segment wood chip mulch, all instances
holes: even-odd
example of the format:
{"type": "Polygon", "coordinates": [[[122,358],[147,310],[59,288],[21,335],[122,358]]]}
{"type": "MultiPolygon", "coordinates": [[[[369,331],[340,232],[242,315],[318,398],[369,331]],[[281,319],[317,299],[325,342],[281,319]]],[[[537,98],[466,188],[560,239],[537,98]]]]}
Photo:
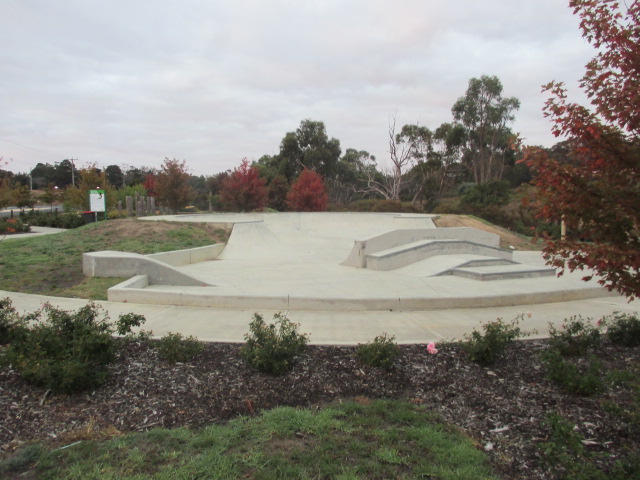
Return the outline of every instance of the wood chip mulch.
{"type": "MultiPolygon", "coordinates": [[[[128,343],[111,368],[112,375],[106,384],[97,390],[74,395],[57,395],[29,385],[14,371],[0,371],[0,459],[26,442],[42,440],[59,445],[72,441],[91,431],[93,437],[163,427],[188,426],[194,428],[226,420],[238,415],[255,415],[264,409],[283,405],[307,407],[352,398],[400,398],[424,405],[463,430],[488,454],[497,474],[506,479],[555,479],[556,472],[541,460],[540,444],[549,439],[545,419],[549,413],[556,412],[570,420],[582,435],[588,451],[609,453],[611,457],[598,460],[607,470],[617,458],[640,454],[640,433],[636,425],[610,407],[615,404],[625,409],[637,408],[630,386],[611,386],[603,393],[588,397],[565,394],[546,379],[539,354],[548,346],[543,339],[517,342],[494,367],[484,368],[470,362],[457,344],[438,345],[438,354],[430,355],[424,345],[402,346],[402,355],[390,371],[363,366],[354,359],[354,347],[309,346],[290,374],[278,377],[258,373],[242,361],[237,344],[207,343],[203,353],[190,363],[170,364],[159,359],[157,351],[147,343],[128,343]]],[[[596,352],[606,371],[624,369],[639,372],[640,348],[624,348],[606,344],[596,352]]]]}

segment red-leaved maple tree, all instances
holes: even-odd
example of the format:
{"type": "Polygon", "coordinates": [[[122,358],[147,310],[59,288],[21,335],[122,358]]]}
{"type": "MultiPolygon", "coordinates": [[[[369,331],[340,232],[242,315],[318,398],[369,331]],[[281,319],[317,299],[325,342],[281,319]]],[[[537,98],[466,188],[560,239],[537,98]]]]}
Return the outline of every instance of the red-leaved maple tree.
{"type": "Polygon", "coordinates": [[[257,168],[250,165],[245,157],[239,167],[233,170],[232,174],[223,181],[220,193],[220,198],[224,206],[229,210],[247,212],[261,209],[266,205],[267,199],[267,194],[266,181],[259,176],[259,172],[257,168]]]}
{"type": "Polygon", "coordinates": [[[307,212],[322,211],[326,210],[328,198],[322,178],[319,174],[314,171],[305,168],[300,174],[287,195],[287,205],[290,210],[307,212]]]}
{"type": "MultiPolygon", "coordinates": [[[[640,247],[639,228],[640,206],[640,2],[636,0],[630,3],[617,0],[571,0],[570,5],[580,18],[582,34],[597,50],[597,54],[587,65],[581,85],[592,103],[592,109],[568,101],[566,88],[562,83],[552,82],[543,88],[552,94],[544,107],[545,115],[553,121],[552,131],[555,136],[566,138],[570,147],[569,156],[564,160],[551,159],[541,148],[525,148],[525,160],[535,173],[534,182],[540,194],[539,218],[545,221],[565,222],[567,234],[564,239],[545,242],[544,253],[548,263],[571,271],[589,269],[597,275],[601,284],[632,298],[640,296],[640,247]]],[[[589,273],[583,279],[588,280],[593,276],[589,273]]]]}

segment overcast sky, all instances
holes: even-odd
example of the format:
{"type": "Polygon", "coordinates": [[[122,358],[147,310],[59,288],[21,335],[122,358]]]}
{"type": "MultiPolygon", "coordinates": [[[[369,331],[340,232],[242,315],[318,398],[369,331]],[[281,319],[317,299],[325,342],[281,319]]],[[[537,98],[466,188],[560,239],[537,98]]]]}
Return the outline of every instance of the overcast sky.
{"type": "Polygon", "coordinates": [[[388,158],[387,135],[390,114],[397,116],[397,124],[418,123],[433,129],[451,118],[451,106],[465,92],[469,79],[485,74],[498,76],[504,85],[503,96],[515,96],[522,102],[513,127],[530,144],[553,145],[549,121],[543,117],[541,85],[555,79],[565,81],[578,100],[584,101],[576,87],[594,50],[581,38],[577,20],[564,0],[181,0],[0,0],[0,156],[10,163],[3,168],[26,173],[39,162],[50,163],[76,157],[80,166],[88,164],[159,167],[165,157],[185,159],[191,173],[208,175],[236,167],[244,156],[254,161],[266,154],[276,154],[285,132],[294,131],[303,119],[324,121],[329,136],[339,139],[342,147],[368,151],[383,162],[388,158]]]}

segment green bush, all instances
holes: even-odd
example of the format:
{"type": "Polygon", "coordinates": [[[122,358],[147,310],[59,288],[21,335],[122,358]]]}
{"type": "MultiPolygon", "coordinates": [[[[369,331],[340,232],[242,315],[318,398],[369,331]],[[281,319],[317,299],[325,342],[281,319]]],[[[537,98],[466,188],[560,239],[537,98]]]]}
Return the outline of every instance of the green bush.
{"type": "Polygon", "coordinates": [[[82,216],[75,212],[59,213],[57,211],[51,212],[31,210],[20,214],[20,218],[25,222],[31,225],[59,228],[64,228],[68,229],[75,228],[85,225],[84,220],[82,216]]]}
{"type": "Polygon", "coordinates": [[[24,330],[26,326],[26,322],[22,319],[13,306],[11,301],[8,297],[0,300],[0,345],[10,344],[12,340],[20,335],[24,330]]]}
{"type": "Polygon", "coordinates": [[[530,334],[521,330],[517,325],[524,319],[522,314],[509,323],[505,323],[499,317],[496,321],[483,324],[484,334],[474,329],[470,335],[465,335],[461,346],[473,362],[483,366],[491,365],[495,363],[499,356],[503,354],[507,347],[519,338],[530,334]]]}
{"type": "Polygon", "coordinates": [[[509,203],[511,193],[509,183],[503,180],[499,180],[481,184],[476,184],[463,190],[460,201],[461,206],[471,208],[480,208],[495,205],[503,206],[509,203]]]}
{"type": "Polygon", "coordinates": [[[30,226],[22,221],[21,219],[15,218],[8,218],[0,217],[0,234],[8,234],[28,232],[30,230],[30,226]]]}
{"type": "Polygon", "coordinates": [[[401,352],[395,341],[395,336],[388,337],[385,332],[380,336],[376,336],[372,343],[363,344],[359,344],[355,354],[357,359],[365,365],[387,369],[391,367],[401,352]]]}
{"type": "Polygon", "coordinates": [[[190,361],[203,351],[204,345],[193,336],[185,337],[178,333],[169,333],[160,339],[158,345],[158,352],[161,357],[167,361],[173,363],[190,361]]]}
{"type": "Polygon", "coordinates": [[[599,347],[601,340],[601,336],[599,328],[593,326],[589,323],[584,321],[581,316],[573,316],[568,319],[562,324],[562,328],[558,330],[550,323],[549,332],[550,336],[549,341],[551,348],[558,350],[561,355],[568,356],[579,356],[583,355],[591,348],[593,349],[599,347]]]}
{"type": "Polygon", "coordinates": [[[587,359],[580,363],[564,358],[558,349],[552,348],[543,353],[542,359],[546,370],[548,379],[558,385],[564,392],[578,395],[587,396],[603,391],[605,388],[605,384],[600,373],[601,367],[601,363],[594,355],[590,355],[587,359]]]}
{"type": "Polygon", "coordinates": [[[140,314],[130,313],[120,315],[118,320],[116,324],[116,332],[120,335],[130,335],[132,327],[138,327],[142,325],[146,320],[144,316],[140,314]]]}
{"type": "MultiPolygon", "coordinates": [[[[101,313],[94,304],[89,304],[75,312],[67,312],[48,305],[39,311],[23,317],[22,321],[31,321],[32,325],[21,327],[19,335],[13,335],[11,342],[4,352],[4,362],[14,367],[27,381],[55,392],[72,393],[96,387],[102,384],[108,377],[108,365],[115,358],[116,344],[113,336],[114,328],[109,322],[107,316],[101,313]]],[[[127,330],[119,320],[116,324],[121,331],[127,330]]]]}
{"type": "Polygon", "coordinates": [[[292,322],[284,315],[280,313],[274,315],[275,324],[267,324],[261,315],[255,313],[250,324],[250,333],[245,335],[245,344],[241,350],[241,355],[248,364],[260,371],[277,375],[282,374],[290,370],[296,357],[303,353],[308,342],[308,336],[297,332],[299,325],[292,322]]]}
{"type": "Polygon", "coordinates": [[[584,437],[575,428],[573,423],[556,413],[550,413],[543,424],[547,432],[547,441],[540,443],[541,460],[553,470],[553,478],[565,480],[627,480],[640,478],[640,461],[632,455],[619,459],[613,464],[613,468],[607,471],[601,469],[600,461],[603,455],[598,452],[592,452],[583,445],[584,437]]]}
{"type": "Polygon", "coordinates": [[[374,199],[362,199],[351,202],[348,206],[346,210],[352,212],[378,212],[409,213],[415,213],[421,211],[420,209],[416,209],[410,202],[401,202],[396,200],[374,199]]]}
{"type": "Polygon", "coordinates": [[[607,325],[607,338],[613,343],[629,347],[640,346],[640,320],[637,316],[637,314],[632,315],[616,312],[609,318],[605,318],[603,323],[607,325]]]}

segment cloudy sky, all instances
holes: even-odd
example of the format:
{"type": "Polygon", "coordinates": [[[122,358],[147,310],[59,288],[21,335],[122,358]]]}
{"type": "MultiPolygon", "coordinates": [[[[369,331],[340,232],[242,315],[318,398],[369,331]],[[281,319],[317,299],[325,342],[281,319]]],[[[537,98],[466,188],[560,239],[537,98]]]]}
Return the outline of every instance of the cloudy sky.
{"type": "Polygon", "coordinates": [[[519,97],[522,105],[513,127],[528,143],[549,146],[556,142],[541,111],[545,98],[539,86],[554,79],[565,81],[579,101],[584,101],[576,87],[594,50],[583,40],[567,0],[175,0],[1,0],[0,25],[0,156],[10,163],[3,168],[26,173],[39,162],[53,163],[68,158],[77,158],[80,165],[159,166],[165,157],[184,159],[192,173],[208,175],[236,167],[244,156],[254,161],[265,154],[276,154],[286,132],[295,130],[303,119],[324,121],[329,136],[339,139],[342,147],[368,151],[382,162],[388,157],[387,134],[390,115],[396,115],[398,124],[415,123],[432,128],[451,120],[450,106],[465,92],[469,78],[497,74],[504,86],[503,95],[519,97]]]}

